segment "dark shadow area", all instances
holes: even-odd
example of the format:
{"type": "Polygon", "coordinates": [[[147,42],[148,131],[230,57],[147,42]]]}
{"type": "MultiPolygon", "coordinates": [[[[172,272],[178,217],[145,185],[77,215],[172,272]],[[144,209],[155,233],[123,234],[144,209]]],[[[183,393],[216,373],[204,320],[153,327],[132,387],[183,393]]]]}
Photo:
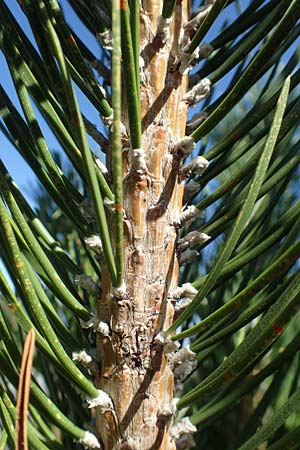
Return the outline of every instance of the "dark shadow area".
{"type": "Polygon", "coordinates": [[[164,215],[167,209],[173,193],[175,185],[177,181],[180,164],[181,159],[180,156],[174,154],[173,156],[172,167],[165,186],[161,194],[156,206],[153,207],[147,211],[147,220],[152,221],[156,220],[164,215]]]}
{"type": "Polygon", "coordinates": [[[148,66],[155,54],[159,52],[165,45],[162,41],[160,37],[156,36],[155,36],[153,40],[147,44],[141,52],[141,56],[143,59],[145,63],[144,67],[146,68],[148,66]]]}
{"type": "Polygon", "coordinates": [[[171,72],[171,68],[173,64],[173,57],[172,59],[172,63],[168,62],[168,69],[165,80],[165,86],[154,102],[150,107],[147,112],[142,119],[142,131],[144,132],[147,128],[155,119],[165,105],[169,97],[174,89],[177,89],[181,82],[182,76],[177,69],[171,72]]]}

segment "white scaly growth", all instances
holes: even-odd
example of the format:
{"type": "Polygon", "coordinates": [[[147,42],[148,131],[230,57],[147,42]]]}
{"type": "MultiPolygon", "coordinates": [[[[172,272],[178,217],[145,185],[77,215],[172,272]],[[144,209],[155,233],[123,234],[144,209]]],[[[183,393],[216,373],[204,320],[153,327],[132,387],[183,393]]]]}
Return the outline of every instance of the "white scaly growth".
{"type": "Polygon", "coordinates": [[[108,174],[108,170],[105,164],[98,158],[97,157],[95,161],[100,170],[103,175],[104,175],[108,174]]]}
{"type": "Polygon", "coordinates": [[[93,250],[94,251],[98,254],[102,255],[103,253],[103,247],[101,239],[98,235],[92,235],[92,236],[84,238],[84,240],[89,249],[93,250]]]}
{"type": "Polygon", "coordinates": [[[76,352],[72,352],[72,360],[74,361],[78,361],[82,364],[86,366],[87,366],[92,362],[92,358],[90,355],[89,356],[85,350],[82,350],[82,351],[78,353],[76,352]]]}
{"type": "Polygon", "coordinates": [[[194,360],[196,356],[196,353],[191,350],[189,345],[185,347],[172,354],[168,355],[168,360],[174,365],[178,365],[190,360],[194,360]]]}
{"type": "Polygon", "coordinates": [[[190,305],[193,299],[194,298],[188,297],[186,297],[182,299],[175,304],[174,311],[175,312],[176,312],[178,316],[181,312],[182,311],[190,305]]]}
{"type": "Polygon", "coordinates": [[[187,184],[185,185],[184,190],[184,199],[185,203],[187,202],[189,198],[196,194],[199,190],[200,186],[199,183],[194,180],[192,180],[187,184]]]}
{"type": "Polygon", "coordinates": [[[96,331],[97,331],[104,336],[109,336],[110,334],[110,329],[109,324],[103,321],[99,321],[98,325],[96,329],[96,331]]]}
{"type": "Polygon", "coordinates": [[[94,398],[87,398],[88,408],[92,408],[99,407],[101,413],[104,414],[105,412],[114,410],[113,404],[111,399],[109,395],[104,391],[99,389],[98,392],[98,396],[94,398]]]}
{"type": "Polygon", "coordinates": [[[91,277],[85,274],[82,274],[75,276],[75,280],[81,287],[87,291],[90,295],[97,296],[99,292],[99,286],[93,281],[91,277]]]}
{"type": "Polygon", "coordinates": [[[198,58],[201,59],[205,59],[209,57],[213,50],[213,48],[211,44],[203,42],[199,47],[198,58]]]}
{"type": "Polygon", "coordinates": [[[146,154],[144,150],[145,149],[140,148],[138,149],[131,149],[130,152],[131,161],[132,169],[138,172],[143,173],[147,172],[146,159],[146,154]]]}
{"type": "Polygon", "coordinates": [[[189,176],[193,173],[199,176],[200,176],[204,173],[207,168],[209,163],[208,162],[203,156],[198,156],[193,159],[187,164],[180,169],[180,175],[185,176],[183,177],[189,176]]]}
{"type": "Polygon", "coordinates": [[[164,352],[167,353],[171,353],[178,350],[178,349],[180,345],[178,342],[173,342],[168,335],[167,337],[164,331],[160,331],[154,338],[154,343],[158,345],[163,345],[164,347],[164,352]]]}
{"type": "Polygon", "coordinates": [[[104,88],[102,87],[104,86],[99,85],[99,88],[104,98],[107,98],[107,94],[104,88]]]}
{"type": "Polygon", "coordinates": [[[103,448],[101,444],[99,442],[95,435],[88,431],[87,432],[86,430],[85,435],[82,439],[81,437],[78,442],[84,446],[84,447],[94,449],[99,449],[101,450],[103,448]]]}
{"type": "Polygon", "coordinates": [[[178,342],[172,341],[170,338],[164,345],[164,353],[167,354],[172,353],[177,351],[180,345],[178,342]]]}
{"type": "Polygon", "coordinates": [[[186,156],[189,155],[196,146],[196,144],[192,136],[186,136],[180,139],[175,143],[173,152],[175,153],[179,151],[181,151],[185,157],[186,156]]]}
{"type": "MultiPolygon", "coordinates": [[[[101,118],[105,126],[107,126],[111,131],[113,127],[113,120],[114,118],[113,111],[111,115],[107,117],[103,116],[101,116],[101,118]]],[[[120,128],[122,140],[128,138],[128,135],[126,127],[122,122],[120,122],[120,128]]]]}
{"type": "Polygon", "coordinates": [[[99,319],[96,313],[92,318],[87,321],[81,321],[81,327],[87,329],[91,328],[94,329],[98,326],[99,320],[99,319]]]}
{"type": "Polygon", "coordinates": [[[189,298],[193,298],[197,293],[198,292],[197,289],[195,289],[191,283],[185,283],[181,286],[179,286],[170,292],[170,298],[175,299],[180,299],[188,297],[189,298]]]}
{"type": "Polygon", "coordinates": [[[188,434],[181,436],[176,442],[176,450],[188,450],[197,446],[195,441],[192,435],[188,434]]]}
{"type": "Polygon", "coordinates": [[[177,411],[177,406],[176,406],[179,399],[178,398],[174,398],[170,404],[166,405],[160,410],[159,415],[162,416],[168,417],[171,416],[175,416],[175,415],[177,411]]]}
{"type": "Polygon", "coordinates": [[[82,350],[82,351],[78,353],[74,352],[72,354],[72,359],[73,361],[77,361],[92,372],[97,373],[99,370],[99,366],[96,360],[91,357],[85,350],[82,350]]]}
{"type": "Polygon", "coordinates": [[[188,73],[188,71],[192,68],[192,64],[193,60],[197,60],[199,57],[199,47],[197,47],[192,54],[187,52],[187,48],[183,48],[183,49],[179,54],[179,58],[180,64],[179,69],[179,73],[183,75],[184,74],[188,73]]]}
{"type": "Polygon", "coordinates": [[[165,341],[165,333],[162,331],[160,331],[154,338],[154,343],[158,345],[164,345],[165,341]]]}
{"type": "Polygon", "coordinates": [[[101,33],[97,33],[96,36],[97,40],[101,43],[102,47],[108,50],[112,50],[113,49],[112,44],[112,37],[111,30],[107,30],[101,33]]]}
{"type": "Polygon", "coordinates": [[[178,365],[175,367],[173,372],[174,376],[174,380],[177,382],[183,382],[193,371],[197,366],[197,361],[193,360],[188,360],[183,363],[178,365]]]}
{"type": "Polygon", "coordinates": [[[186,264],[193,261],[195,259],[199,256],[199,252],[197,250],[193,250],[188,248],[186,250],[179,255],[179,264],[182,265],[186,264]]]}
{"type": "Polygon", "coordinates": [[[188,417],[184,417],[176,424],[172,427],[171,433],[174,439],[179,439],[179,437],[185,434],[189,434],[197,431],[197,429],[190,421],[188,417]]]}
{"type": "Polygon", "coordinates": [[[172,302],[176,301],[174,309],[174,311],[178,314],[190,304],[197,293],[197,290],[190,283],[186,283],[181,286],[182,287],[177,287],[177,288],[170,292],[169,298],[170,298],[172,302]]]}
{"type": "Polygon", "coordinates": [[[146,85],[146,80],[147,78],[145,72],[145,61],[143,57],[143,56],[140,55],[139,58],[139,65],[140,81],[141,83],[145,83],[146,85]]]}
{"type": "Polygon", "coordinates": [[[123,299],[125,297],[126,293],[126,285],[123,280],[121,286],[114,288],[112,288],[112,292],[111,293],[112,297],[114,297],[118,299],[123,299]]]}
{"type": "Polygon", "coordinates": [[[204,6],[200,7],[197,13],[191,20],[184,24],[184,28],[186,32],[195,31],[196,31],[199,26],[203,21],[206,17],[210,11],[214,3],[214,0],[207,0],[204,6]]]}
{"type": "Polygon", "coordinates": [[[209,79],[207,78],[203,78],[198,84],[194,85],[192,89],[185,94],[182,98],[182,100],[186,102],[190,106],[194,106],[199,102],[204,99],[207,98],[210,93],[210,89],[211,83],[209,79]]]}
{"type": "Polygon", "coordinates": [[[196,354],[192,351],[191,351],[189,345],[172,354],[168,355],[168,361],[173,365],[174,379],[177,381],[182,381],[187,378],[188,375],[195,369],[197,365],[197,361],[195,361],[196,354]]]}
{"type": "Polygon", "coordinates": [[[104,197],[104,201],[103,202],[105,206],[109,211],[113,213],[115,210],[115,204],[114,200],[109,199],[108,197],[104,197]]]}
{"type": "Polygon", "coordinates": [[[193,205],[189,205],[181,214],[181,215],[174,220],[173,223],[174,226],[179,227],[183,226],[183,224],[188,222],[196,218],[197,217],[202,217],[203,213],[202,211],[197,208],[193,205]]]}
{"type": "Polygon", "coordinates": [[[103,122],[105,126],[106,126],[110,129],[112,127],[113,121],[113,111],[111,115],[107,117],[108,116],[101,116],[103,122]]]}
{"type": "Polygon", "coordinates": [[[166,43],[169,37],[169,31],[170,25],[172,21],[172,18],[164,18],[162,15],[158,17],[157,22],[157,27],[156,36],[159,37],[164,44],[166,43]]]}
{"type": "Polygon", "coordinates": [[[177,248],[181,251],[185,251],[188,247],[194,247],[200,245],[201,245],[210,239],[211,239],[211,237],[205,233],[200,232],[195,230],[196,231],[192,231],[182,238],[178,240],[177,248]]]}
{"type": "Polygon", "coordinates": [[[104,336],[109,336],[110,334],[110,329],[109,324],[105,322],[100,320],[97,315],[96,313],[89,321],[85,322],[81,321],[81,326],[82,328],[91,329],[95,332],[98,332],[104,336]]]}

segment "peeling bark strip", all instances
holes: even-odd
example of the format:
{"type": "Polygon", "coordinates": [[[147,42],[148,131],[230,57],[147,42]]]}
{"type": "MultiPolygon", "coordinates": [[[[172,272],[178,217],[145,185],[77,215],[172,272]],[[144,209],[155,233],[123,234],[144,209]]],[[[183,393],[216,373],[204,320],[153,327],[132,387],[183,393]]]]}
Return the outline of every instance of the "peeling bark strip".
{"type": "MultiPolygon", "coordinates": [[[[177,230],[173,220],[181,214],[184,182],[178,175],[180,167],[180,156],[173,152],[175,143],[185,136],[187,102],[181,100],[187,92],[187,76],[180,73],[178,62],[181,50],[187,43],[181,28],[187,21],[188,0],[177,1],[170,26],[167,38],[162,40],[157,32],[157,25],[162,9],[162,0],[143,0],[140,11],[141,76],[142,146],[137,156],[142,155],[142,168],[132,156],[135,150],[123,151],[124,209],[126,222],[124,247],[125,251],[124,289],[121,293],[114,292],[104,276],[102,283],[102,295],[98,305],[98,318],[109,325],[109,333],[98,334],[98,345],[101,370],[97,386],[112,398],[113,410],[97,413],[97,424],[105,450],[175,450],[176,446],[171,430],[173,420],[174,376],[163,346],[156,343],[154,337],[172,324],[174,311],[172,302],[168,295],[170,289],[174,289],[178,283],[178,261],[175,249],[177,230]]],[[[123,110],[122,121],[129,130],[127,117],[123,110]]]]}

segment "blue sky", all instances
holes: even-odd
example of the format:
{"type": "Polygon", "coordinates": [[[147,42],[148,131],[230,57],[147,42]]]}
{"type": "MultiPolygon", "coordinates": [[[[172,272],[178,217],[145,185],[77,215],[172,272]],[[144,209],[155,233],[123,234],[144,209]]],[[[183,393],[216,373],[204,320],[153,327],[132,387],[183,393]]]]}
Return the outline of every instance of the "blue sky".
{"type": "MultiPolygon", "coordinates": [[[[32,198],[31,193],[32,187],[36,186],[36,177],[30,168],[11,144],[7,140],[0,130],[0,156],[13,178],[28,199],[32,202],[32,198]]],[[[66,0],[61,0],[61,4],[65,14],[68,18],[69,22],[77,31],[80,30],[80,36],[87,41],[96,55],[98,50],[97,42],[94,38],[78,19],[66,0]]],[[[6,91],[15,105],[19,105],[17,96],[2,52],[0,52],[1,81],[6,91]]],[[[31,29],[17,1],[13,0],[6,0],[6,3],[23,28],[28,37],[32,37],[31,29]]],[[[48,145],[51,150],[58,150],[60,146],[35,108],[37,115],[42,122],[42,126],[48,145]]],[[[90,107],[89,114],[90,120],[95,122],[99,121],[98,114],[90,107]]],[[[82,94],[78,92],[79,100],[84,101],[82,94]]]]}

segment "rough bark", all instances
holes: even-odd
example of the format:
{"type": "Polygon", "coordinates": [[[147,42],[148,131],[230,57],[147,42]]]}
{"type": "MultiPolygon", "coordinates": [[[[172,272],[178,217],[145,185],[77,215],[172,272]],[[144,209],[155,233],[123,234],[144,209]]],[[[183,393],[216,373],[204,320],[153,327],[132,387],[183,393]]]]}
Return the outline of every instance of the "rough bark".
{"type": "Polygon", "coordinates": [[[173,373],[162,346],[155,343],[154,338],[159,331],[167,329],[173,321],[173,306],[168,297],[169,290],[176,287],[178,282],[178,263],[175,246],[178,231],[173,224],[174,219],[180,214],[182,206],[183,184],[177,176],[181,162],[179,156],[172,153],[174,142],[185,135],[187,105],[180,99],[187,89],[187,76],[180,75],[175,59],[184,42],[180,42],[182,25],[187,19],[187,0],[178,1],[170,30],[170,36],[165,45],[155,34],[157,21],[162,9],[162,0],[143,0],[140,14],[140,31],[141,53],[144,63],[141,75],[142,135],[143,148],[146,154],[147,171],[134,170],[130,161],[130,152],[124,152],[124,190],[125,272],[124,283],[126,287],[126,294],[113,291],[110,285],[103,280],[103,293],[98,305],[98,313],[101,320],[108,323],[110,327],[109,336],[99,335],[98,344],[101,369],[98,386],[110,395],[115,409],[99,412],[97,416],[97,426],[105,450],[119,449],[144,450],[175,450],[175,443],[170,433],[173,417],[165,411],[171,406],[174,395],[173,373]]]}

